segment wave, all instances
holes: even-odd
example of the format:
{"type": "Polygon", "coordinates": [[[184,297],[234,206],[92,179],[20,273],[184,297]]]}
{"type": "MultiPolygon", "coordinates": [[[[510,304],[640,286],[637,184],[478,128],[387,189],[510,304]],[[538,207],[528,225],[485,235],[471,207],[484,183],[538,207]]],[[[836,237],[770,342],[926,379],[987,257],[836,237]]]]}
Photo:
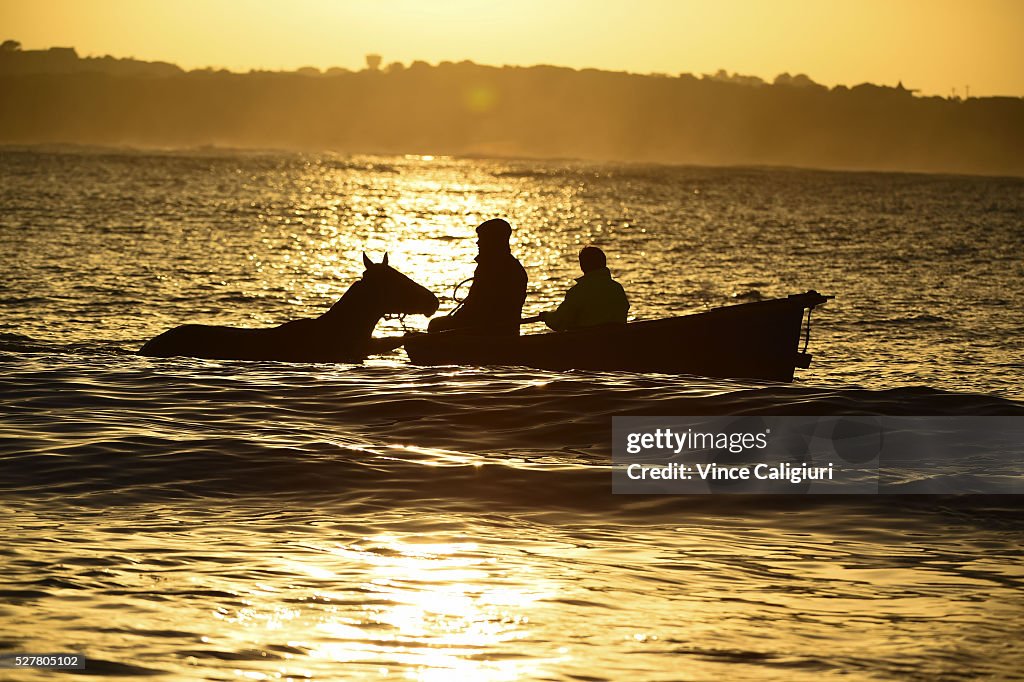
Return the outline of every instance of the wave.
{"type": "MultiPolygon", "coordinates": [[[[93,351],[43,355],[0,354],[7,370],[0,380],[0,400],[12,407],[0,428],[0,490],[25,495],[57,495],[80,499],[148,499],[161,496],[209,497],[271,495],[283,500],[316,497],[356,504],[385,506],[412,500],[447,504],[498,502],[556,507],[567,503],[589,509],[609,506],[611,419],[616,416],[665,415],[1024,415],[1024,404],[994,396],[957,393],[917,385],[886,390],[731,382],[693,377],[584,372],[555,373],[515,368],[423,368],[396,361],[372,361],[362,365],[290,365],[283,363],[141,358],[125,351],[109,354],[93,351]]],[[[37,348],[39,343],[8,333],[2,342],[37,348]]]]}
{"type": "Polygon", "coordinates": [[[822,509],[840,510],[845,524],[852,524],[851,518],[862,515],[867,525],[878,524],[883,510],[906,515],[939,513],[991,528],[1024,529],[1024,517],[1020,512],[1020,496],[954,495],[613,495],[609,466],[560,464],[526,459],[500,460],[459,453],[408,448],[349,447],[335,442],[309,441],[301,447],[281,446],[233,438],[178,440],[135,436],[98,441],[14,460],[0,455],[1,488],[11,500],[19,498],[45,505],[56,501],[67,506],[104,507],[181,501],[335,508],[350,514],[372,514],[406,510],[481,513],[524,511],[560,518],[578,518],[582,515],[668,522],[690,514],[733,516],[800,513],[787,523],[817,525],[822,509]]]}
{"type": "Polygon", "coordinates": [[[872,327],[896,325],[923,325],[944,324],[950,322],[947,318],[937,315],[922,314],[918,315],[901,316],[890,318],[861,320],[851,323],[851,326],[864,327],[872,327]]]}
{"type": "Polygon", "coordinates": [[[18,360],[20,354],[46,353],[51,354],[110,354],[121,355],[134,354],[133,350],[127,349],[117,342],[86,342],[60,343],[38,340],[29,336],[13,333],[0,333],[0,362],[12,362],[18,360]]]}

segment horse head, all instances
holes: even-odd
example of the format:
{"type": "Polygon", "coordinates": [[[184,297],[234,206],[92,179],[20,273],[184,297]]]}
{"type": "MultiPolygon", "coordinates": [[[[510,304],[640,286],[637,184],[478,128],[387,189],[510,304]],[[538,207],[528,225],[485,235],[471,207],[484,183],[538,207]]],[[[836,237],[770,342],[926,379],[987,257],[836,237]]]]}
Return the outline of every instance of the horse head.
{"type": "Polygon", "coordinates": [[[362,276],[362,281],[367,288],[376,298],[384,313],[389,314],[421,314],[429,317],[435,313],[439,306],[439,300],[432,292],[390,266],[386,252],[381,263],[374,263],[364,252],[363,259],[365,270],[362,276]]]}

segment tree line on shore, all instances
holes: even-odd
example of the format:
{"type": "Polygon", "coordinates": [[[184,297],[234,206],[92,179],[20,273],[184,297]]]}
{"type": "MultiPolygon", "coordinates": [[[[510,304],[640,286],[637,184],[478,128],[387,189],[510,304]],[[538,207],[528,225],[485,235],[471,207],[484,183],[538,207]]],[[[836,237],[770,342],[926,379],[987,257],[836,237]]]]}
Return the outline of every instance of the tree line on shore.
{"type": "Polygon", "coordinates": [[[48,57],[31,57],[7,41],[0,53],[0,144],[78,144],[168,148],[207,146],[327,150],[350,153],[403,153],[543,157],[718,165],[777,165],[828,168],[1024,175],[1024,97],[967,98],[921,97],[901,86],[864,85],[826,88],[803,76],[781,75],[772,83],[741,75],[649,75],[547,66],[491,67],[470,62],[381,66],[374,55],[361,71],[304,69],[292,72],[185,71],[174,65],[108,58],[79,58],[70,47],[48,57]]]}

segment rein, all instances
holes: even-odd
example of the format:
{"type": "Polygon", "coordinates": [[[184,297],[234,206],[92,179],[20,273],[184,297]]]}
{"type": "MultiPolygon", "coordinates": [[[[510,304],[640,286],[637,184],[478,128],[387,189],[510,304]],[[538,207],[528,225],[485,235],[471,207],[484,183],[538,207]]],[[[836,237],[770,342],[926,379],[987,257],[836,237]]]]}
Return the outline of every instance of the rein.
{"type": "Polygon", "coordinates": [[[407,313],[395,314],[390,314],[386,313],[382,316],[385,321],[398,320],[402,328],[403,332],[408,333],[414,331],[409,328],[406,324],[405,319],[408,314],[407,313]]]}
{"type": "Polygon", "coordinates": [[[471,276],[455,285],[450,299],[458,305],[447,315],[452,315],[461,309],[465,302],[466,298],[460,299],[458,297],[458,292],[461,287],[469,282],[473,281],[474,277],[471,276]]]}

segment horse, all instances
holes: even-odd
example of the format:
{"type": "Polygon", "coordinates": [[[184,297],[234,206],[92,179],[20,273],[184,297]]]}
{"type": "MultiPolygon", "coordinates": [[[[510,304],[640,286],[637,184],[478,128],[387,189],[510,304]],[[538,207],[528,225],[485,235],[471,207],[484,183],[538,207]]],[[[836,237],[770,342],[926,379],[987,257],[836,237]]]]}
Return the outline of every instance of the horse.
{"type": "Polygon", "coordinates": [[[421,314],[429,317],[437,311],[439,304],[437,297],[427,289],[388,265],[388,254],[384,255],[382,263],[374,263],[363,253],[365,272],[328,311],[318,317],[294,320],[273,328],[245,328],[192,324],[183,325],[169,330],[148,341],[139,351],[140,355],[158,357],[182,356],[211,359],[268,360],[295,362],[360,362],[372,352],[372,331],[385,314],[421,314]]]}

